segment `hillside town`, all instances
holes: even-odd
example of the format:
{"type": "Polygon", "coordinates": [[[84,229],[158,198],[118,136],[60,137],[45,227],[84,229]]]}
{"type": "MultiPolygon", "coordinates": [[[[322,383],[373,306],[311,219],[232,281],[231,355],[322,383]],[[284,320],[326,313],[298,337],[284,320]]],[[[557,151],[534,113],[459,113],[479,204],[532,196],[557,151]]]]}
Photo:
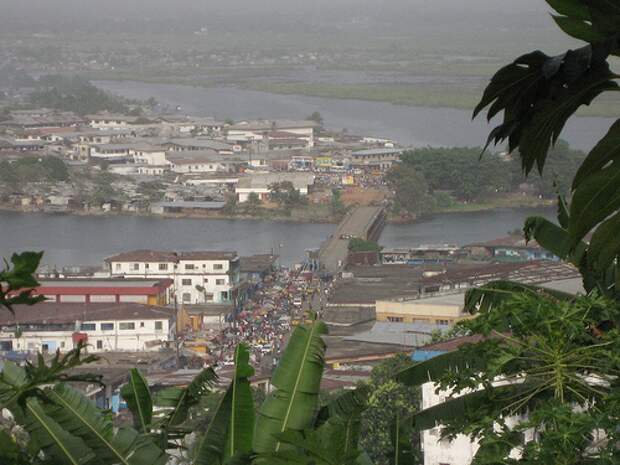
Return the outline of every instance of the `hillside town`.
{"type": "Polygon", "coordinates": [[[2,465],[620,465],[620,72],[620,0],[399,0],[253,1],[163,0],[26,0],[4,4],[0,11],[0,461],[2,465]]]}
{"type": "MultiPolygon", "coordinates": [[[[102,355],[101,361],[87,368],[104,376],[105,388],[88,387],[89,396],[99,405],[122,416],[127,407],[121,400],[120,387],[127,382],[127,368],[138,363],[154,389],[186,383],[188,377],[211,365],[223,380],[229,377],[236,345],[245,341],[250,349],[250,361],[258,368],[251,384],[266,394],[273,390],[269,378],[294,327],[316,313],[331,327],[331,335],[325,336],[327,368],[320,386],[327,392],[351,389],[369,378],[372,368],[399,353],[422,361],[427,353],[445,351],[459,342],[450,335],[455,324],[472,316],[464,310],[464,292],[498,279],[542,286],[565,293],[582,290],[579,272],[536,244],[514,235],[459,247],[447,243],[397,249],[353,250],[353,242],[379,240],[386,219],[382,207],[359,207],[348,214],[319,250],[309,250],[304,261],[291,267],[280,266],[277,255],[240,256],[234,251],[181,251],[133,250],[107,257],[99,268],[40,269],[34,295],[45,296],[45,301],[35,306],[15,308],[20,320],[4,312],[0,321],[0,349],[4,359],[20,361],[40,352],[47,354],[68,351],[79,343],[85,344],[89,353],[102,355]]],[[[458,456],[461,464],[475,453],[474,444],[438,443],[424,432],[425,454],[440,459],[458,456]]],[[[422,401],[426,406],[440,402],[440,397],[429,387],[424,387],[422,401]]]]}
{"type": "Polygon", "coordinates": [[[88,214],[117,213],[186,216],[220,216],[238,213],[237,203],[275,207],[273,192],[279,185],[286,195],[296,190],[299,205],[330,205],[333,201],[333,189],[343,190],[346,202],[380,203],[388,194],[382,176],[398,159],[403,150],[393,141],[329,131],[321,127],[320,114],[313,120],[220,121],[210,118],[183,116],[179,114],[135,117],[107,112],[85,116],[42,108],[10,111],[7,119],[0,121],[0,156],[7,168],[53,160],[59,175],[43,182],[34,182],[26,189],[2,183],[2,207],[24,211],[67,212],[88,214]]]}

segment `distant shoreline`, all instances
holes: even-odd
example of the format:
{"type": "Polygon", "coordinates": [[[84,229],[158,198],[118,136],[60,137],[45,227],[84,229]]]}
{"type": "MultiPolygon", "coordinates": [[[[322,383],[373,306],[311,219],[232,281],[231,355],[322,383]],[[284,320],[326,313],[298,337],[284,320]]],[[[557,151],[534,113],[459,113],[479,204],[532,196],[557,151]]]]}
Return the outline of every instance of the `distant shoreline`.
{"type": "MultiPolygon", "coordinates": [[[[68,209],[64,210],[54,210],[24,209],[8,205],[0,205],[0,212],[7,212],[27,214],[68,215],[82,217],[116,217],[120,216],[165,219],[222,220],[232,221],[236,220],[253,221],[284,222],[302,224],[338,224],[341,218],[315,216],[299,217],[274,214],[273,215],[223,214],[219,213],[205,214],[158,214],[143,212],[113,211],[108,212],[98,211],[88,211],[68,209]]],[[[516,210],[532,208],[552,208],[556,202],[547,200],[536,203],[528,203],[512,205],[504,205],[495,203],[485,204],[472,204],[438,210],[421,216],[408,218],[388,215],[387,224],[412,224],[430,219],[437,215],[467,214],[503,210],[516,210]]]]}

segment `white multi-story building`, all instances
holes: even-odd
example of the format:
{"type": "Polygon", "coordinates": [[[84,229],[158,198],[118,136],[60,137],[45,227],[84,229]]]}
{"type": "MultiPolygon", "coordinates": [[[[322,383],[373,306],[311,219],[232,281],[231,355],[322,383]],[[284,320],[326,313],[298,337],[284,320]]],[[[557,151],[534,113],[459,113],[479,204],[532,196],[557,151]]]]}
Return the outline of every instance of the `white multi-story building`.
{"type": "Polygon", "coordinates": [[[291,182],[294,188],[302,195],[307,195],[310,187],[314,184],[315,177],[312,173],[296,172],[274,173],[257,173],[246,177],[240,178],[235,190],[239,202],[246,202],[251,193],[256,193],[261,200],[268,200],[271,193],[270,185],[285,182],[291,182]]]}
{"type": "Polygon", "coordinates": [[[43,303],[35,306],[20,306],[16,309],[17,319],[5,311],[0,317],[0,351],[33,352],[69,351],[80,341],[87,343],[87,351],[92,352],[119,351],[156,351],[174,340],[176,318],[173,309],[133,303],[43,303]]]}
{"type": "Polygon", "coordinates": [[[106,259],[111,276],[116,276],[152,278],[169,278],[174,280],[174,294],[179,304],[200,304],[211,303],[224,304],[233,303],[238,299],[237,291],[240,283],[239,272],[239,258],[236,252],[222,251],[165,252],[148,250],[139,250],[120,254],[106,259]]]}
{"type": "Polygon", "coordinates": [[[284,132],[289,133],[289,137],[305,141],[305,145],[308,149],[314,146],[314,134],[319,125],[313,121],[306,121],[276,120],[272,121],[266,120],[260,120],[258,121],[245,121],[229,126],[225,129],[227,141],[239,143],[256,142],[265,140],[269,140],[269,133],[284,132]]]}

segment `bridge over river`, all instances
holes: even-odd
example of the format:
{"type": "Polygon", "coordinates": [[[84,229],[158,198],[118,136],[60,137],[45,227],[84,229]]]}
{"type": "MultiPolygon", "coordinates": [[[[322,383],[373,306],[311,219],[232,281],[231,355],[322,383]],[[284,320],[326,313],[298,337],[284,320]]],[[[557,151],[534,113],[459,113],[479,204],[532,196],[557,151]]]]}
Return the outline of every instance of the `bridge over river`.
{"type": "Polygon", "coordinates": [[[378,241],[385,225],[386,217],[383,207],[367,206],[357,207],[348,213],[338,226],[335,232],[321,246],[319,253],[319,260],[322,267],[328,271],[334,273],[342,270],[346,264],[348,253],[349,242],[353,238],[359,238],[367,240],[378,241]]]}

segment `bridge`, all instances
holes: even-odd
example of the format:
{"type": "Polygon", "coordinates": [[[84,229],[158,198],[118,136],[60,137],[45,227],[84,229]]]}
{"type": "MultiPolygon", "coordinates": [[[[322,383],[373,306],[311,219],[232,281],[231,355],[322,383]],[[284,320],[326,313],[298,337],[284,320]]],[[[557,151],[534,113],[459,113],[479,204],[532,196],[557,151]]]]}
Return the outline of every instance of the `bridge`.
{"type": "Polygon", "coordinates": [[[357,238],[374,241],[378,241],[385,225],[386,216],[383,207],[367,206],[357,207],[348,213],[338,226],[332,236],[325,241],[321,246],[319,253],[319,260],[322,267],[328,271],[334,273],[342,270],[346,265],[349,243],[352,238],[357,238]]]}

